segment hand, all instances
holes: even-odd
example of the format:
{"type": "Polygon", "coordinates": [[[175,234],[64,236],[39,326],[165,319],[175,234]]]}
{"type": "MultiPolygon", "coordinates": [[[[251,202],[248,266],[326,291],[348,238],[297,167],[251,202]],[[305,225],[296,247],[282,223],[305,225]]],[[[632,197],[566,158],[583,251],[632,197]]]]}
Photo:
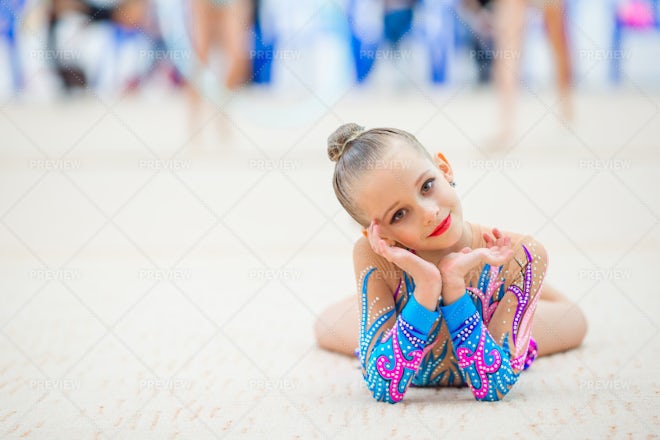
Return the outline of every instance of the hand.
{"type": "MultiPolygon", "coordinates": [[[[445,304],[449,304],[455,301],[461,297],[465,290],[465,275],[472,269],[482,263],[487,263],[491,265],[502,265],[512,257],[514,252],[508,244],[499,246],[494,244],[487,248],[472,249],[468,247],[463,248],[462,251],[450,253],[441,260],[438,266],[440,270],[443,281],[443,288],[442,293],[445,304]]],[[[506,238],[500,238],[504,242],[506,238]]]]}
{"type": "Polygon", "coordinates": [[[510,246],[511,241],[509,237],[503,235],[499,229],[493,228],[492,232],[493,234],[493,238],[487,233],[483,233],[483,237],[486,243],[486,247],[490,248],[494,246],[510,246]]]}
{"type": "Polygon", "coordinates": [[[433,264],[425,260],[413,253],[397,246],[389,246],[385,240],[380,237],[380,226],[376,220],[372,220],[367,230],[367,237],[371,246],[375,253],[381,256],[399,267],[414,279],[416,286],[416,293],[415,297],[419,303],[431,310],[435,310],[442,288],[442,280],[439,268],[433,264]]]}

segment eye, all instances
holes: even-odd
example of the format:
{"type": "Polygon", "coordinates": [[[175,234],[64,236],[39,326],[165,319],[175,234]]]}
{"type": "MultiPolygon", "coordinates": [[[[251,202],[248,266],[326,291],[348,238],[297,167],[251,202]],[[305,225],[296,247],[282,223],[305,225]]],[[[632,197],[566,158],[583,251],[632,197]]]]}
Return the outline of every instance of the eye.
{"type": "Polygon", "coordinates": [[[422,186],[422,192],[428,192],[433,187],[433,183],[435,180],[435,178],[430,178],[424,182],[422,186]]]}
{"type": "MultiPolygon", "coordinates": [[[[422,193],[426,193],[430,191],[432,189],[435,178],[428,178],[422,185],[422,193]]],[[[390,224],[396,223],[398,221],[403,217],[403,212],[404,214],[405,209],[401,209],[397,211],[396,211],[392,217],[390,224]]]]}
{"type": "Polygon", "coordinates": [[[390,224],[392,224],[396,222],[401,219],[405,210],[406,209],[401,209],[397,211],[396,211],[392,217],[390,224]]]}

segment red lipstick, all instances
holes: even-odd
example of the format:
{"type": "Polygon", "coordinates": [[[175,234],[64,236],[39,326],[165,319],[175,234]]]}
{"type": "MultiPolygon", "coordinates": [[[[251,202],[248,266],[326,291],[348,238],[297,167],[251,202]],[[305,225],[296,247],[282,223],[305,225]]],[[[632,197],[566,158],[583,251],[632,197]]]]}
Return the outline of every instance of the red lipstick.
{"type": "Polygon", "coordinates": [[[451,214],[449,214],[434,230],[429,236],[429,237],[438,236],[442,234],[448,230],[451,224],[451,214]]]}

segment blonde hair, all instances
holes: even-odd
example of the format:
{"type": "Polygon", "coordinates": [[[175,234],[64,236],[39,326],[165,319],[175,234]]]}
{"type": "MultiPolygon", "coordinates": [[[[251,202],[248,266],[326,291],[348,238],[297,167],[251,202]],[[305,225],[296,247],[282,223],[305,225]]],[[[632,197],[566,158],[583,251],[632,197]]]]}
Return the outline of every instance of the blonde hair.
{"type": "Polygon", "coordinates": [[[352,196],[356,182],[361,178],[365,170],[373,169],[373,164],[378,163],[390,149],[398,145],[406,145],[433,162],[431,155],[412,134],[406,131],[393,128],[375,128],[368,130],[356,123],[348,123],[340,126],[328,137],[327,146],[327,153],[330,160],[336,163],[333,178],[333,186],[336,196],[340,203],[352,218],[363,227],[367,227],[370,221],[352,196]]]}

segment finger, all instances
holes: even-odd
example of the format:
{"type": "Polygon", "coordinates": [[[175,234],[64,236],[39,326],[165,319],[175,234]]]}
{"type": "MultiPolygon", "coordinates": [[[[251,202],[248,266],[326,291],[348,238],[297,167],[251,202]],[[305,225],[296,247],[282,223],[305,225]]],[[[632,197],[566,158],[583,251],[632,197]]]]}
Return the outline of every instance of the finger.
{"type": "Polygon", "coordinates": [[[503,235],[501,235],[500,239],[497,241],[499,242],[501,246],[508,246],[508,245],[510,242],[510,237],[503,235]]]}
{"type": "Polygon", "coordinates": [[[392,248],[380,235],[380,226],[376,223],[374,227],[375,234],[374,232],[375,245],[378,250],[377,253],[382,256],[389,259],[388,255],[387,257],[388,250],[392,248]]]}
{"type": "MultiPolygon", "coordinates": [[[[420,262],[421,258],[409,251],[399,247],[393,246],[395,247],[389,247],[386,252],[390,262],[392,262],[406,272],[412,275],[420,270],[420,262]]],[[[426,263],[423,259],[422,263],[426,263]]]]}
{"type": "Polygon", "coordinates": [[[378,244],[380,239],[380,235],[379,230],[377,223],[374,221],[371,227],[371,239],[372,245],[374,249],[378,249],[378,244]]]}
{"type": "Polygon", "coordinates": [[[377,222],[376,224],[373,220],[369,231],[369,241],[371,246],[375,253],[382,256],[382,252],[383,252],[381,244],[382,239],[380,237],[377,222]]]}
{"type": "Polygon", "coordinates": [[[486,263],[493,264],[502,264],[508,260],[513,254],[512,250],[508,248],[491,248],[491,252],[484,254],[484,259],[486,263]]]}
{"type": "Polygon", "coordinates": [[[372,248],[372,249],[376,250],[375,241],[375,233],[373,227],[373,223],[371,223],[367,229],[367,236],[369,243],[372,248]]]}
{"type": "Polygon", "coordinates": [[[497,228],[493,228],[493,234],[497,240],[498,239],[502,236],[502,235],[501,231],[497,228]]]}

